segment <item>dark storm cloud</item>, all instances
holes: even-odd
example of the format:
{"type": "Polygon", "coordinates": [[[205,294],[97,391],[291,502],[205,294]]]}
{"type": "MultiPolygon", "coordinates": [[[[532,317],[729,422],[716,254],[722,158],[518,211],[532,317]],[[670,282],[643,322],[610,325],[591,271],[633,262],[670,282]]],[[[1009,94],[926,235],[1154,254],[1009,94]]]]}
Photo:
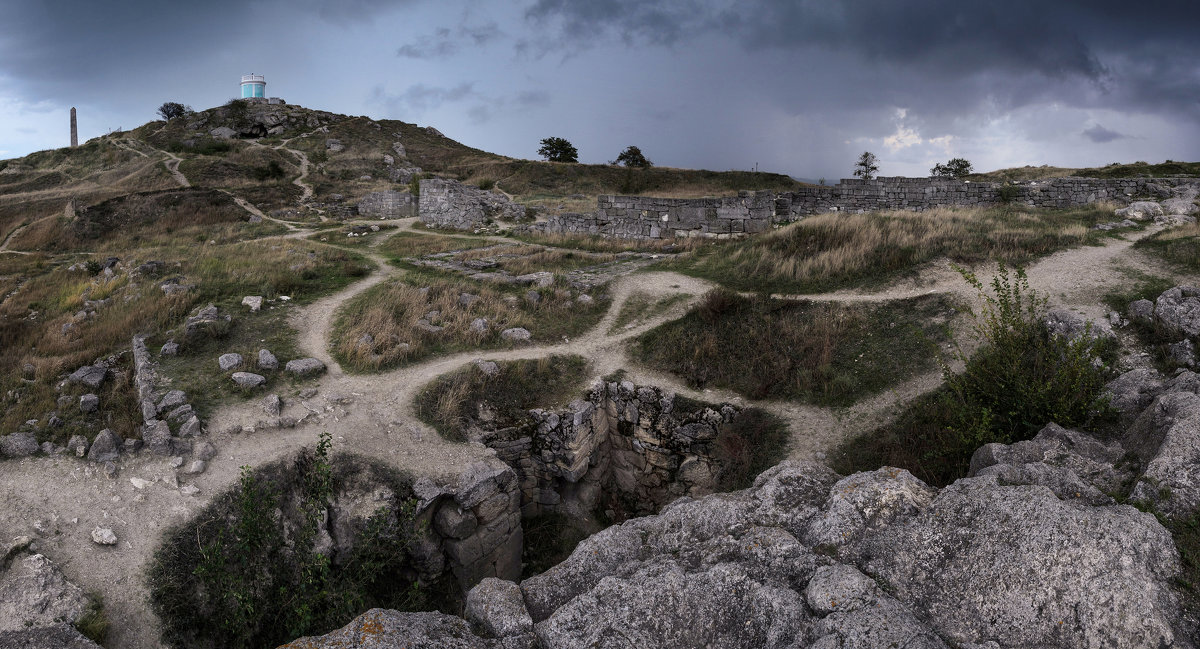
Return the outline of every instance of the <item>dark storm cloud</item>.
{"type": "Polygon", "coordinates": [[[1129,136],[1106,128],[1098,124],[1083,131],[1084,136],[1093,142],[1098,143],[1106,143],[1121,139],[1129,138],[1129,136]]]}
{"type": "MultiPolygon", "coordinates": [[[[843,54],[839,70],[872,65],[894,78],[894,91],[903,96],[905,89],[931,106],[950,94],[930,95],[928,86],[985,79],[993,85],[968,84],[958,90],[995,103],[1001,108],[1012,108],[1048,98],[1072,105],[1146,109],[1200,119],[1200,42],[1194,34],[1200,23],[1200,7],[1192,0],[1150,0],[1133,9],[1127,3],[1108,0],[1013,0],[1004,3],[951,0],[846,0],[752,0],[733,2],[686,0],[646,3],[641,0],[534,0],[525,17],[541,27],[556,30],[555,47],[585,47],[614,34],[626,41],[672,46],[681,52],[715,34],[728,35],[749,50],[827,51],[843,54]]],[[[896,101],[892,96],[877,96],[880,101],[896,101]]]]}
{"type": "Polygon", "coordinates": [[[50,94],[69,86],[73,95],[84,95],[89,88],[100,91],[114,79],[127,79],[138,74],[171,75],[171,65],[200,53],[207,55],[239,43],[268,38],[271,31],[303,15],[319,16],[325,22],[346,23],[366,21],[383,8],[411,4],[412,0],[264,0],[256,3],[243,0],[207,0],[203,3],[126,0],[119,2],[97,2],[93,0],[8,0],[2,13],[3,37],[0,41],[0,75],[18,82],[34,95],[50,94]]]}
{"type": "Polygon", "coordinates": [[[420,59],[437,59],[452,56],[463,50],[465,45],[479,47],[505,36],[496,23],[490,22],[484,25],[472,26],[461,26],[454,30],[447,28],[439,28],[431,35],[423,36],[415,43],[409,43],[398,48],[397,55],[403,58],[420,59]]]}
{"type": "Polygon", "coordinates": [[[445,103],[450,103],[473,99],[478,99],[482,96],[474,90],[474,83],[462,83],[452,87],[431,86],[422,83],[413,85],[398,94],[386,93],[382,87],[375,87],[370,101],[387,106],[390,110],[397,111],[421,113],[429,110],[438,108],[445,103]]]}

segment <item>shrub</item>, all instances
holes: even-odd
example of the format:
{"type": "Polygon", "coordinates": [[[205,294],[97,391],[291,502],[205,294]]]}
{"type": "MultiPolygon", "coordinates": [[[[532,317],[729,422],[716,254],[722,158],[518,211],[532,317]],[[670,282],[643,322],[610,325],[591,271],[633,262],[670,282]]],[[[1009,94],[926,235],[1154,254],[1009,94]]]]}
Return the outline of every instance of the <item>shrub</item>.
{"type": "Polygon", "coordinates": [[[992,295],[987,295],[981,282],[970,272],[960,270],[966,280],[978,290],[985,306],[976,318],[975,330],[983,345],[969,359],[960,348],[953,357],[965,363],[963,373],[953,373],[944,359],[945,385],[910,405],[894,422],[844,444],[834,458],[835,469],[845,474],[886,465],[906,468],[931,485],[945,485],[967,474],[972,454],[979,446],[994,442],[1007,444],[1031,438],[1051,421],[1065,427],[1091,427],[1114,415],[1101,391],[1113,373],[1109,363],[1116,357],[1114,343],[1094,340],[1085,335],[1073,340],[1051,334],[1043,322],[1046,300],[1029,289],[1025,273],[1019,269],[1011,276],[1003,265],[991,282],[992,295]]]}
{"type": "Polygon", "coordinates": [[[653,164],[644,156],[639,147],[631,145],[622,151],[614,161],[627,167],[650,168],[653,164]]]}
{"type": "MultiPolygon", "coordinates": [[[[405,549],[418,532],[413,522],[415,500],[380,507],[356,534],[353,549],[333,562],[330,550],[316,550],[319,527],[340,485],[359,478],[346,474],[365,469],[379,474],[387,470],[347,461],[340,472],[329,460],[330,435],[323,432],[315,449],[305,449],[291,465],[277,464],[258,471],[243,467],[239,486],[217,498],[203,514],[170,535],[166,544],[157,552],[149,572],[153,606],[163,623],[163,639],[175,647],[272,647],[300,636],[327,633],[371,607],[411,609],[423,603],[405,549]]],[[[400,485],[385,477],[393,491],[404,493],[400,485]]]]}
{"type": "Polygon", "coordinates": [[[478,188],[485,191],[492,190],[495,186],[495,180],[488,178],[490,179],[483,179],[478,182],[478,188]]]}

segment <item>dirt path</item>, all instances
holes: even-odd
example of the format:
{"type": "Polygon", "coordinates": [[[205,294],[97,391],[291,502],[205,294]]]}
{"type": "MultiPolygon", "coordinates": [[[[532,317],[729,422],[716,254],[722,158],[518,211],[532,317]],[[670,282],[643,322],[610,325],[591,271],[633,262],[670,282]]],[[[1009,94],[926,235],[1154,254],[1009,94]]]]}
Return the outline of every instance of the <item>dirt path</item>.
{"type": "MultiPolygon", "coordinates": [[[[472,461],[494,453],[480,444],[447,443],[412,414],[413,398],[428,381],[477,359],[509,360],[538,358],[553,354],[576,354],[589,358],[595,378],[625,368],[631,381],[657,385],[700,400],[748,405],[746,398],[721,390],[693,390],[674,377],[639,367],[626,354],[627,341],[686,312],[712,285],[702,280],[667,272],[644,272],[617,278],[610,287],[611,306],[597,325],[577,339],[553,344],[452,354],[378,374],[346,374],[329,355],[328,346],[337,309],[355,296],[400,273],[370,249],[364,253],[380,265],[368,278],[293,312],[300,348],[324,361],[330,370],[318,380],[316,395],[305,400],[286,392],[284,416],[305,420],[292,428],[279,428],[254,400],[222,408],[207,423],[207,437],[219,450],[205,473],[185,478],[201,490],[194,498],[182,495],[174,484],[175,473],[165,459],[144,454],[122,458],[116,481],[101,476],[94,466],[71,457],[37,458],[0,463],[0,539],[35,533],[38,524],[49,531],[38,535],[39,549],[61,564],[70,579],[104,596],[106,609],[114,624],[110,649],[158,647],[157,622],[145,604],[150,594],[142,578],[165,529],[191,518],[217,494],[236,483],[241,466],[260,466],[315,442],[320,431],[332,432],[335,452],[351,451],[380,459],[414,475],[451,478],[472,461]],[[626,301],[637,292],[653,297],[687,294],[691,298],[630,328],[608,333],[626,301]],[[100,548],[88,536],[96,525],[114,528],[121,541],[117,547],[100,548]],[[129,480],[135,476],[153,482],[140,491],[129,480]],[[30,485],[53,485],[53,489],[39,489],[30,485]]],[[[1112,287],[1119,268],[1163,271],[1157,265],[1132,250],[1133,236],[1098,247],[1077,248],[1051,255],[1028,268],[1032,287],[1049,295],[1052,302],[1094,317],[1103,313],[1099,298],[1112,287]]],[[[849,435],[891,417],[905,402],[939,385],[937,372],[920,375],[845,409],[831,409],[790,402],[754,402],[789,422],[793,456],[818,458],[849,435]]],[[[876,292],[841,291],[797,298],[852,302],[870,302],[942,291],[973,301],[975,292],[945,263],[928,265],[917,278],[902,281],[876,292]]],[[[401,231],[411,230],[415,218],[399,222],[401,231]]],[[[307,232],[294,228],[282,237],[305,236],[307,232]]],[[[990,268],[978,268],[980,277],[990,277],[990,268]]]]}
{"type": "Polygon", "coordinates": [[[23,224],[11,230],[0,244],[0,253],[6,253],[22,255],[27,255],[31,254],[30,252],[14,250],[9,250],[8,247],[13,238],[28,227],[31,224],[23,224]]]}

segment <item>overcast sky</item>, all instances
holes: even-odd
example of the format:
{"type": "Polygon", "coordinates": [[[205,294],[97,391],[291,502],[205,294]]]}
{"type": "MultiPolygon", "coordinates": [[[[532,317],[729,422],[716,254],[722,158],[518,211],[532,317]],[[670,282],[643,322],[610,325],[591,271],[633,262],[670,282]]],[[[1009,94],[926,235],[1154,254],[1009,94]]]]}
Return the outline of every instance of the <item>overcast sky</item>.
{"type": "Polygon", "coordinates": [[[306,107],[431,125],[467,145],[515,157],[535,158],[540,138],[562,136],[577,145],[582,163],[611,161],[626,145],[635,144],[657,165],[725,170],[758,168],[808,178],[848,176],[859,152],[874,151],[884,175],[926,175],[934,162],[965,156],[980,170],[1025,165],[1091,166],[1120,161],[1200,160],[1200,3],[1196,0],[1005,0],[528,0],[508,2],[465,0],[209,0],[205,3],[77,0],[5,0],[0,8],[0,159],[69,144],[69,107],[78,107],[81,140],[151,121],[163,101],[178,101],[203,110],[237,96],[242,73],[266,74],[268,94],[306,107]]]}

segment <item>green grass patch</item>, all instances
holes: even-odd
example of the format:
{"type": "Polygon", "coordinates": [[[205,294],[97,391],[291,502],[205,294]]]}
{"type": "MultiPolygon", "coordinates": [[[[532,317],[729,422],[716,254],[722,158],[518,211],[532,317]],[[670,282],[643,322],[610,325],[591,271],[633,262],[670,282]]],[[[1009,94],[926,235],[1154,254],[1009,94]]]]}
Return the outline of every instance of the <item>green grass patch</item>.
{"type": "Polygon", "coordinates": [[[412,268],[398,278],[379,284],[350,300],[339,309],[332,341],[332,354],[347,371],[372,372],[412,363],[431,356],[473,349],[480,350],[510,347],[515,344],[501,338],[501,331],[512,328],[524,328],[530,332],[533,343],[554,343],[580,335],[595,325],[607,310],[609,300],[597,296],[590,305],[576,302],[574,293],[561,281],[549,287],[538,288],[474,281],[459,274],[412,268]],[[486,319],[485,328],[471,328],[476,319],[486,319]]]}
{"type": "Polygon", "coordinates": [[[975,208],[941,208],[918,212],[884,212],[864,214],[829,213],[815,216],[760,236],[741,241],[703,247],[662,266],[713,281],[736,290],[784,293],[817,293],[842,288],[878,285],[914,273],[924,264],[943,257],[966,265],[992,260],[1019,264],[1070,246],[1099,243],[1110,234],[1092,229],[1097,223],[1112,220],[1111,210],[1103,204],[1065,210],[1032,210],[1007,207],[975,208]]]}
{"type": "Polygon", "coordinates": [[[1114,342],[1093,342],[1085,337],[1072,341],[1051,335],[1042,322],[1046,302],[1031,292],[1022,272],[1011,279],[1004,270],[992,282],[993,295],[986,295],[973,276],[967,276],[987,301],[975,324],[983,345],[967,360],[962,373],[947,372],[944,386],[910,404],[893,422],[842,444],[831,456],[832,468],[845,475],[886,466],[903,467],[928,484],[942,487],[967,474],[971,457],[978,447],[993,442],[1008,444],[1031,438],[1049,422],[1072,428],[1091,428],[1110,422],[1115,415],[1102,396],[1103,387],[1114,375],[1111,365],[1117,355],[1114,342]]]}
{"type": "Polygon", "coordinates": [[[678,294],[654,298],[644,293],[635,292],[627,298],[609,330],[609,334],[615,334],[651,320],[678,305],[686,302],[691,298],[691,294],[678,294]]]}
{"type": "Polygon", "coordinates": [[[426,234],[405,231],[393,235],[379,245],[378,250],[394,258],[407,258],[454,251],[467,250],[495,245],[495,242],[475,237],[426,234]]]}
{"type": "Polygon", "coordinates": [[[1135,248],[1159,257],[1178,269],[1189,272],[1200,271],[1200,223],[1189,223],[1180,226],[1160,231],[1135,243],[1135,248]]]}
{"type": "Polygon", "coordinates": [[[588,368],[586,359],[578,356],[555,355],[539,359],[498,362],[499,372],[491,377],[472,364],[431,381],[417,396],[413,405],[418,417],[436,429],[446,439],[459,442],[466,441],[470,427],[483,423],[493,429],[513,427],[533,422],[527,411],[534,408],[549,408],[563,404],[582,394],[588,368]]]}
{"type": "Polygon", "coordinates": [[[424,610],[434,605],[419,582],[408,548],[421,532],[414,520],[415,501],[407,481],[385,466],[351,456],[328,457],[329,437],[325,432],[315,449],[305,449],[293,460],[278,462],[256,470],[244,467],[239,485],[216,497],[199,516],[170,532],[155,555],[148,573],[152,606],[162,623],[162,639],[172,647],[245,649],[276,646],[300,636],[324,634],[342,626],[361,613],[375,607],[404,610],[424,610]],[[348,546],[318,551],[318,529],[332,503],[348,492],[361,497],[362,484],[374,485],[394,495],[365,517],[340,521],[353,541],[348,546]]]}
{"type": "Polygon", "coordinates": [[[710,292],[699,305],[682,318],[640,335],[633,347],[633,355],[646,366],[676,374],[697,388],[710,386],[731,389],[752,399],[795,399],[823,405],[846,405],[864,396],[875,393],[918,372],[935,367],[936,344],[947,338],[944,324],[950,315],[950,307],[942,296],[929,296],[874,305],[851,305],[743,297],[726,289],[710,292]]]}

